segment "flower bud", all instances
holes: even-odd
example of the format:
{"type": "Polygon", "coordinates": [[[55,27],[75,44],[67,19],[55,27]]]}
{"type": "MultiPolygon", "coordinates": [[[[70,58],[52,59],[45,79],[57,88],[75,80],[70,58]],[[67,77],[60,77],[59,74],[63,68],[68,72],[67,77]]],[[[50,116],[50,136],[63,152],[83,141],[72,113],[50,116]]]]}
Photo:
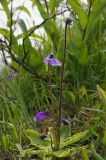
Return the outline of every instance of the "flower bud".
{"type": "Polygon", "coordinates": [[[66,19],[66,24],[69,24],[70,25],[73,20],[69,18],[66,19]]]}

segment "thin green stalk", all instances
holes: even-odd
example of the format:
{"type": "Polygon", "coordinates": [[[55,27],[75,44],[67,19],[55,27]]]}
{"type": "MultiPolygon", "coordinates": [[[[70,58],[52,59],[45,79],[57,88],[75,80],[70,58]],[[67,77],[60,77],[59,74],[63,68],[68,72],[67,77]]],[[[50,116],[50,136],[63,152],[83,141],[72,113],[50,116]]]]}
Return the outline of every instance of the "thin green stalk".
{"type": "Polygon", "coordinates": [[[59,101],[59,120],[58,118],[59,122],[59,126],[60,124],[61,113],[62,103],[62,94],[63,86],[63,82],[64,68],[65,61],[66,47],[66,38],[67,28],[67,24],[66,22],[65,29],[65,36],[64,45],[64,49],[63,62],[61,70],[61,74],[60,83],[60,88],[59,101]]]}
{"type": "Polygon", "coordinates": [[[59,100],[59,104],[58,117],[57,127],[55,133],[56,131],[56,138],[55,136],[56,139],[55,150],[59,150],[60,140],[60,131],[61,117],[62,102],[62,97],[63,83],[64,69],[65,62],[66,52],[66,43],[67,29],[67,25],[72,21],[69,19],[67,19],[65,25],[65,30],[64,45],[64,50],[63,59],[62,63],[63,61],[61,71],[60,86],[59,100]]]}
{"type": "Polygon", "coordinates": [[[49,14],[49,10],[47,2],[47,0],[45,0],[46,9],[48,14],[49,14]]]}
{"type": "Polygon", "coordinates": [[[51,107],[52,120],[53,132],[53,139],[55,142],[55,136],[54,138],[55,132],[55,119],[54,108],[53,95],[52,86],[51,73],[51,69],[50,65],[48,65],[49,71],[49,81],[50,89],[50,93],[51,105],[50,103],[51,107]]]}

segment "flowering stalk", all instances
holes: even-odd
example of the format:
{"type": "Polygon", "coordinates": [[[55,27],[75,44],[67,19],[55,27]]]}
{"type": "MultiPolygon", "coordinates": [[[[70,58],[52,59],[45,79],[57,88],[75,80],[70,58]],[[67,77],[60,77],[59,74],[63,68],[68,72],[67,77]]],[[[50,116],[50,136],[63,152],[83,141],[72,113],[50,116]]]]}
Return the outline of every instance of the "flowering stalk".
{"type": "Polygon", "coordinates": [[[60,61],[55,58],[53,53],[52,52],[49,56],[44,59],[44,63],[48,64],[49,70],[49,76],[50,90],[51,103],[51,107],[52,119],[53,135],[54,146],[55,145],[56,146],[57,142],[56,138],[57,140],[57,133],[56,129],[57,129],[55,126],[55,120],[54,107],[53,100],[52,89],[51,74],[50,66],[61,66],[62,65],[60,61]]]}
{"type": "Polygon", "coordinates": [[[71,21],[68,17],[65,24],[65,31],[64,44],[64,48],[63,61],[61,71],[60,86],[59,101],[59,106],[58,115],[58,119],[56,133],[56,138],[55,136],[56,139],[55,150],[59,150],[60,140],[60,129],[61,119],[61,115],[62,101],[62,97],[63,83],[64,68],[65,63],[66,51],[66,43],[67,29],[67,25],[71,23],[71,21]]]}
{"type": "Polygon", "coordinates": [[[52,86],[51,73],[51,68],[50,64],[48,64],[49,72],[49,81],[50,89],[50,93],[51,107],[52,120],[53,132],[53,142],[55,140],[54,136],[55,132],[55,119],[54,108],[53,97],[52,86]]]}

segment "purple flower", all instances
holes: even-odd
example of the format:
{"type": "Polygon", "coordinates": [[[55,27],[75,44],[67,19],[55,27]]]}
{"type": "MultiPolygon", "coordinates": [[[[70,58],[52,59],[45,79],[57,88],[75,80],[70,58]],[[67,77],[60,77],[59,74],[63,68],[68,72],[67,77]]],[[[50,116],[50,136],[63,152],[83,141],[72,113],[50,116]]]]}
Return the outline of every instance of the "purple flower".
{"type": "Polygon", "coordinates": [[[14,78],[18,76],[18,73],[16,72],[12,72],[14,73],[11,73],[7,76],[10,78],[14,78]]]}
{"type": "Polygon", "coordinates": [[[49,117],[50,113],[49,111],[42,111],[44,112],[40,112],[37,114],[36,115],[34,118],[35,122],[39,122],[44,120],[49,117]]]}
{"type": "Polygon", "coordinates": [[[53,66],[61,66],[62,65],[60,61],[55,58],[54,59],[54,54],[52,52],[48,57],[44,59],[44,63],[49,64],[53,66]]]}
{"type": "Polygon", "coordinates": [[[67,119],[63,118],[62,117],[61,122],[65,125],[70,125],[70,123],[67,119]]]}

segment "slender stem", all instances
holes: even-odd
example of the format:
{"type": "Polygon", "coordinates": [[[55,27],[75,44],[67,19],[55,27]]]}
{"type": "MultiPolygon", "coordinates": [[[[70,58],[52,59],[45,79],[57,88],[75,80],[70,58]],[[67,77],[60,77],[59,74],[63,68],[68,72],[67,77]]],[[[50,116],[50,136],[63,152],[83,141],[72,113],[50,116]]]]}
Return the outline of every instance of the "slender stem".
{"type": "Polygon", "coordinates": [[[62,97],[63,83],[64,68],[65,62],[66,48],[66,40],[67,30],[67,26],[68,24],[66,20],[65,27],[65,32],[64,47],[63,62],[61,70],[60,86],[59,100],[59,104],[58,119],[56,133],[56,139],[55,150],[59,150],[60,140],[60,131],[61,117],[62,102],[62,97]]]}
{"type": "Polygon", "coordinates": [[[52,66],[48,65],[49,71],[49,78],[50,92],[51,106],[52,122],[53,130],[53,139],[54,141],[55,128],[55,119],[54,108],[53,95],[52,86],[51,73],[51,67],[52,66]]]}
{"type": "Polygon", "coordinates": [[[60,128],[60,125],[61,114],[62,102],[62,94],[63,86],[63,82],[64,68],[65,61],[66,49],[66,41],[67,27],[67,22],[65,25],[65,36],[64,45],[64,49],[63,62],[61,70],[61,75],[60,84],[60,88],[59,101],[59,120],[58,118],[59,124],[58,122],[59,126],[60,128]]]}
{"type": "Polygon", "coordinates": [[[91,0],[90,1],[90,3],[88,13],[88,21],[86,25],[84,30],[82,39],[84,40],[85,38],[86,33],[89,21],[89,19],[91,11],[93,1],[91,0]]]}
{"type": "Polygon", "coordinates": [[[53,143],[52,138],[50,134],[47,135],[50,137],[51,143],[51,149],[54,150],[53,145],[53,143]]]}
{"type": "Polygon", "coordinates": [[[49,10],[47,2],[47,0],[45,0],[46,9],[48,14],[49,14],[49,10]]]}

